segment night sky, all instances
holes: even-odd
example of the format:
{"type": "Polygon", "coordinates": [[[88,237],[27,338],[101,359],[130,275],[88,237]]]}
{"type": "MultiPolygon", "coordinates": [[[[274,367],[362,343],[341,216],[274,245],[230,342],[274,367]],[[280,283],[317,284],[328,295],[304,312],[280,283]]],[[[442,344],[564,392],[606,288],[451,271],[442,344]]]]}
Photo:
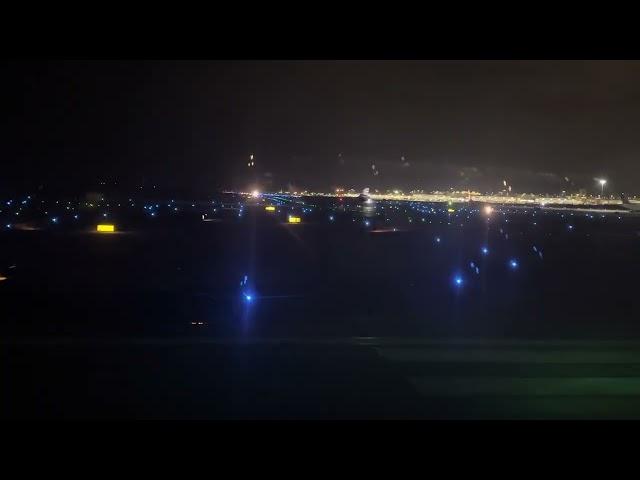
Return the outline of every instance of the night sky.
{"type": "Polygon", "coordinates": [[[3,171],[0,186],[52,184],[91,185],[103,179],[124,184],[161,184],[199,191],[246,187],[249,178],[246,165],[249,154],[254,153],[259,174],[266,188],[306,188],[327,189],[343,186],[382,188],[472,188],[498,191],[505,177],[517,192],[534,191],[555,193],[585,187],[596,193],[595,177],[606,177],[611,191],[640,192],[640,62],[633,61],[500,61],[145,61],[87,61],[8,62],[1,65],[0,156],[3,171]]]}

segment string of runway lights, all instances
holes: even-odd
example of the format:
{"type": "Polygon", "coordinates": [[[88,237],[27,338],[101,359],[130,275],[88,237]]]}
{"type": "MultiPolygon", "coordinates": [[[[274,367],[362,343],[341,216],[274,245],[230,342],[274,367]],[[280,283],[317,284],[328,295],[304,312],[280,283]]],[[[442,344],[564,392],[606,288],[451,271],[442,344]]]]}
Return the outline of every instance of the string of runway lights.
{"type": "MultiPolygon", "coordinates": [[[[454,217],[448,219],[447,225],[451,225],[452,221],[460,218],[459,212],[466,212],[466,220],[471,219],[470,215],[475,214],[474,209],[462,208],[456,211],[449,205],[447,209],[430,206],[421,202],[403,201],[390,201],[385,205],[379,205],[380,212],[375,213],[378,217],[382,216],[386,222],[392,221],[386,213],[408,213],[415,212],[422,222],[432,224],[434,220],[427,220],[425,216],[441,213],[455,213],[454,217]]],[[[103,208],[111,208],[111,204],[103,199],[99,202],[78,201],[62,203],[58,200],[51,202],[40,200],[40,213],[44,213],[51,224],[58,224],[67,212],[73,220],[79,220],[81,209],[93,210],[103,208]],[[56,213],[50,213],[52,209],[56,209],[56,213]],[[58,211],[61,207],[65,207],[63,211],[58,211]]],[[[10,229],[16,222],[16,217],[24,216],[30,206],[31,195],[20,201],[14,203],[13,199],[2,201],[4,208],[0,208],[0,214],[4,215],[5,228],[10,229]]],[[[284,194],[262,194],[261,197],[268,199],[278,207],[293,207],[298,206],[302,215],[312,213],[318,206],[284,194]]],[[[173,199],[166,204],[154,203],[142,205],[143,210],[151,217],[159,216],[162,207],[166,207],[170,213],[175,214],[182,210],[173,199]]],[[[217,213],[219,208],[237,208],[239,218],[244,214],[244,205],[243,201],[231,202],[218,202],[214,200],[210,202],[214,207],[211,213],[217,213]]],[[[504,215],[516,213],[520,213],[520,210],[502,206],[500,213],[504,215]]],[[[180,202],[194,209],[201,207],[203,202],[180,202]]],[[[336,220],[336,206],[328,216],[328,220],[332,222],[336,220]]],[[[563,218],[576,215],[574,212],[564,213],[552,212],[563,218]]],[[[127,207],[135,208],[136,204],[130,197],[127,207]]],[[[106,210],[101,214],[103,218],[109,218],[110,210],[106,210]]],[[[595,219],[597,215],[585,213],[586,218],[595,219]]],[[[413,216],[407,216],[408,223],[413,223],[413,216]]],[[[364,219],[365,226],[370,226],[370,220],[364,219]]],[[[567,227],[570,231],[575,227],[568,223],[567,227]]],[[[123,203],[116,203],[117,207],[121,208],[123,203]]],[[[353,217],[352,222],[358,221],[358,217],[353,217]]],[[[600,214],[600,218],[605,218],[605,214],[600,214]]],[[[622,220],[622,216],[617,215],[618,220],[622,220]]],[[[278,208],[276,212],[281,213],[282,209],[278,208]]],[[[544,211],[545,216],[551,212],[544,211]]],[[[440,219],[439,224],[445,223],[440,219]]],[[[535,217],[536,211],[531,214],[535,217]]],[[[507,224],[509,219],[504,219],[507,224]]],[[[533,225],[538,225],[534,220],[533,225]]],[[[463,222],[458,225],[463,226],[463,222]]]]}
{"type": "MultiPolygon", "coordinates": [[[[12,199],[0,201],[0,215],[5,230],[10,230],[26,222],[43,219],[52,226],[64,224],[66,220],[78,221],[81,217],[81,213],[94,219],[97,217],[105,219],[112,217],[114,208],[136,208],[136,202],[130,198],[123,206],[123,202],[111,203],[103,200],[93,202],[85,201],[78,201],[42,200],[38,203],[31,202],[32,198],[29,194],[24,200],[17,202],[12,199]]],[[[191,207],[191,211],[201,210],[202,202],[180,202],[180,207],[174,199],[165,204],[155,203],[147,203],[143,205],[137,205],[150,217],[157,217],[165,206],[168,213],[175,215],[191,207]]],[[[212,200],[209,205],[214,205],[213,214],[221,208],[234,208],[242,202],[224,202],[212,200]]]]}
{"type": "MultiPolygon", "coordinates": [[[[78,201],[51,201],[41,200],[39,206],[39,213],[43,213],[48,219],[51,224],[59,224],[67,213],[73,220],[77,220],[81,217],[78,212],[89,210],[106,209],[101,214],[103,218],[109,218],[111,214],[109,209],[115,207],[121,208],[123,203],[112,204],[103,200],[98,202],[78,201]]],[[[380,205],[376,215],[384,217],[385,222],[392,221],[385,213],[389,212],[396,213],[410,213],[407,208],[418,214],[421,222],[433,223],[432,219],[426,220],[425,215],[456,212],[454,219],[460,218],[458,212],[467,210],[466,219],[471,219],[470,215],[474,213],[473,209],[463,209],[454,210],[450,205],[447,209],[430,206],[421,202],[405,201],[390,201],[385,205],[380,205]]],[[[5,228],[10,228],[29,212],[29,208],[35,209],[30,195],[20,201],[4,200],[0,203],[0,213],[5,221],[5,228]]],[[[312,213],[318,206],[284,194],[262,194],[261,197],[268,199],[278,207],[299,206],[302,214],[312,213]]],[[[157,217],[165,205],[169,212],[175,214],[183,210],[174,200],[170,200],[168,204],[150,203],[142,205],[143,210],[151,217],[157,217]]],[[[217,213],[219,209],[237,208],[241,218],[244,211],[244,205],[242,201],[231,202],[213,201],[209,204],[214,206],[211,213],[217,213]]],[[[203,207],[203,202],[179,202],[188,208],[194,209],[203,207]]],[[[500,211],[503,215],[515,213],[519,213],[519,210],[503,206],[500,211]]],[[[131,197],[125,206],[135,209],[136,203],[131,197]]],[[[335,221],[335,207],[328,217],[328,221],[335,221]]],[[[585,218],[596,219],[597,215],[585,213],[585,218]]],[[[560,217],[565,218],[565,213],[552,212],[560,217]]],[[[415,218],[408,216],[408,222],[412,224],[415,218]]],[[[359,221],[358,217],[352,217],[353,222],[359,221]]],[[[573,216],[578,214],[571,212],[566,215],[573,216]]],[[[451,225],[452,219],[448,219],[447,225],[451,225]]],[[[371,222],[364,219],[365,226],[371,222]]],[[[573,225],[569,224],[567,229],[573,229],[573,225]]],[[[600,218],[605,218],[605,214],[600,214],[600,218]]],[[[618,220],[622,220],[622,216],[617,215],[618,220]]],[[[545,216],[551,212],[544,211],[545,216]]],[[[279,214],[282,209],[276,210],[279,214]]]]}
{"type": "MultiPolygon", "coordinates": [[[[479,208],[466,207],[454,208],[452,204],[435,205],[421,202],[396,200],[381,203],[377,206],[375,216],[386,222],[392,222],[392,218],[399,214],[405,214],[409,224],[415,222],[464,227],[465,223],[479,214],[484,214],[488,219],[501,214],[503,226],[498,229],[501,236],[508,241],[509,235],[505,228],[511,215],[530,215],[532,228],[537,226],[539,214],[566,219],[566,232],[573,232],[575,227],[572,219],[580,217],[581,213],[516,208],[505,206],[496,208],[489,206],[483,211],[479,208]]],[[[34,202],[30,194],[20,200],[11,199],[0,201],[0,212],[5,230],[13,229],[17,219],[21,220],[34,212],[44,215],[51,227],[64,223],[68,219],[78,221],[81,212],[103,210],[99,215],[103,218],[111,218],[111,208],[123,208],[123,203],[104,202],[104,198],[94,202],[84,201],[46,201],[34,202]]],[[[150,218],[157,217],[164,209],[174,216],[184,211],[200,212],[205,205],[211,210],[201,216],[203,220],[210,213],[215,213],[224,209],[238,209],[238,218],[242,218],[247,200],[199,202],[177,202],[173,199],[166,203],[157,203],[143,202],[137,206],[150,218]]],[[[303,217],[321,208],[317,204],[307,202],[300,197],[284,194],[262,194],[254,192],[253,199],[267,200],[277,213],[298,213],[303,217]]],[[[334,224],[340,215],[350,215],[353,223],[362,221],[366,228],[370,228],[372,223],[369,218],[362,219],[357,206],[345,205],[342,199],[338,199],[329,209],[327,221],[334,224]]],[[[592,220],[605,220],[615,214],[595,214],[586,212],[583,217],[592,220]]],[[[462,287],[465,283],[465,276],[460,272],[453,275],[453,284],[457,287],[462,287]]],[[[477,259],[468,261],[469,269],[478,276],[480,272],[477,259]]],[[[517,258],[510,258],[506,264],[509,269],[516,270],[521,266],[517,258]]],[[[541,261],[544,257],[543,250],[533,244],[531,250],[541,261]]],[[[125,208],[136,209],[136,201],[130,198],[124,204],[125,208]]],[[[486,245],[480,247],[479,252],[484,258],[490,254],[489,249],[486,245]]],[[[243,295],[247,303],[254,300],[254,294],[243,295]]],[[[442,241],[442,235],[434,236],[434,242],[439,245],[442,241]]],[[[395,226],[388,231],[396,232],[399,228],[395,226]]],[[[622,221],[622,217],[616,214],[617,220],[622,221]]]]}

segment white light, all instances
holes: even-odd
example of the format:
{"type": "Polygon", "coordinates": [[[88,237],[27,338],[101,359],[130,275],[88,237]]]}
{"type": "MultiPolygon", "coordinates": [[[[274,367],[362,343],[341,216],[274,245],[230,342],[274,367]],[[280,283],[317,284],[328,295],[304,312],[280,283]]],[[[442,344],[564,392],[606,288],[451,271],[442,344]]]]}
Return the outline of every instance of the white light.
{"type": "Polygon", "coordinates": [[[251,195],[255,198],[259,197],[260,193],[258,190],[253,190],[251,195]]]}
{"type": "Polygon", "coordinates": [[[492,206],[488,205],[484,207],[484,210],[485,214],[490,215],[493,211],[494,210],[492,206]]]}
{"type": "Polygon", "coordinates": [[[599,182],[603,187],[607,182],[607,180],[605,179],[600,179],[599,182]]]}

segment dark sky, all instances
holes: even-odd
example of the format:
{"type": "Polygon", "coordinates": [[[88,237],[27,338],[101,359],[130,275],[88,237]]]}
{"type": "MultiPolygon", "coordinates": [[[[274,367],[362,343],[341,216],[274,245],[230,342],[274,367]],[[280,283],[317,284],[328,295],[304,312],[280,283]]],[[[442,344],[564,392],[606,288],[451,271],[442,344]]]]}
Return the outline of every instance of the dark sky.
{"type": "Polygon", "coordinates": [[[640,62],[633,61],[500,61],[249,61],[199,62],[189,61],[9,62],[1,66],[0,151],[4,184],[55,182],[78,183],[117,178],[122,183],[159,183],[198,189],[245,186],[248,180],[246,164],[249,154],[254,152],[263,182],[271,181],[273,187],[330,188],[340,185],[385,188],[469,187],[484,190],[498,189],[506,177],[516,191],[555,191],[595,187],[594,177],[606,176],[612,190],[640,192],[640,62]]]}

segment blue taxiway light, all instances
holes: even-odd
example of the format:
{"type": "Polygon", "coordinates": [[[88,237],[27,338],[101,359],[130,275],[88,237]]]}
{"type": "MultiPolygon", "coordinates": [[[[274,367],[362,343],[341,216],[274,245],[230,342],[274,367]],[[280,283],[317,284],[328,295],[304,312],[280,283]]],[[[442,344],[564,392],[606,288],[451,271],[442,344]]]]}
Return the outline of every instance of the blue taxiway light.
{"type": "Polygon", "coordinates": [[[485,255],[487,255],[489,252],[488,248],[486,247],[482,247],[481,252],[485,255]]]}
{"type": "Polygon", "coordinates": [[[513,269],[517,268],[518,267],[518,263],[515,259],[511,259],[509,262],[509,266],[513,269]]]}

